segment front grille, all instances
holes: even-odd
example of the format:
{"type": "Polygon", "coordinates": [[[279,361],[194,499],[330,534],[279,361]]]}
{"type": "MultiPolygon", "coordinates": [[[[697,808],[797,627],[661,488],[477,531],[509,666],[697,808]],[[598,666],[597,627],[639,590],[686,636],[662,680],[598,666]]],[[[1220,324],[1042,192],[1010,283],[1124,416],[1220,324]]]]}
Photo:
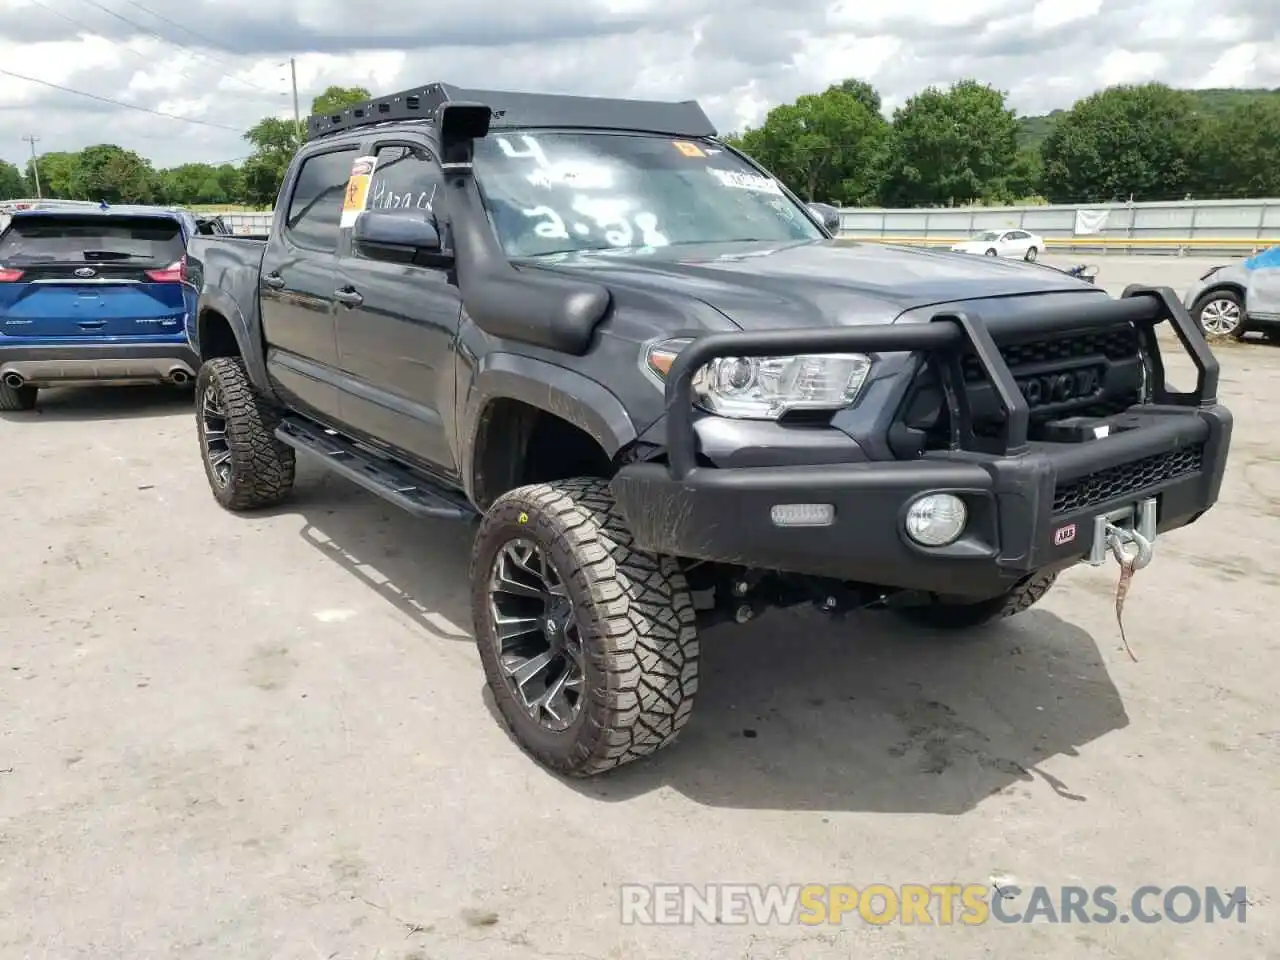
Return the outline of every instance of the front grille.
{"type": "MultiPolygon", "coordinates": [[[[1136,330],[1128,324],[1108,330],[1065,337],[1000,346],[1000,353],[1008,367],[1016,374],[1020,368],[1040,364],[1069,362],[1093,357],[1103,357],[1112,361],[1132,360],[1139,355],[1139,342],[1136,330]]],[[[983,382],[986,378],[981,365],[976,356],[970,353],[961,360],[966,382],[983,382]]]]}
{"type": "Polygon", "coordinates": [[[1132,462],[1105,469],[1059,485],[1055,489],[1053,513],[1064,513],[1092,507],[1114,500],[1134,495],[1169,481],[1197,473],[1201,470],[1203,461],[1203,445],[1197,445],[1170,452],[1149,456],[1132,462]]]}

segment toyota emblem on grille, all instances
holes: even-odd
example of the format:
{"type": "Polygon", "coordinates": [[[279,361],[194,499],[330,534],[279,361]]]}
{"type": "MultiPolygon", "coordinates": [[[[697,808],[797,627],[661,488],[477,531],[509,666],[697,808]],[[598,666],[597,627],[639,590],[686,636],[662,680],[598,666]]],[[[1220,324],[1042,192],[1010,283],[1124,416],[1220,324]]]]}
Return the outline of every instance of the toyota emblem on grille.
{"type": "Polygon", "coordinates": [[[91,278],[97,275],[94,269],[86,267],[75,269],[75,276],[84,279],[91,278]]]}

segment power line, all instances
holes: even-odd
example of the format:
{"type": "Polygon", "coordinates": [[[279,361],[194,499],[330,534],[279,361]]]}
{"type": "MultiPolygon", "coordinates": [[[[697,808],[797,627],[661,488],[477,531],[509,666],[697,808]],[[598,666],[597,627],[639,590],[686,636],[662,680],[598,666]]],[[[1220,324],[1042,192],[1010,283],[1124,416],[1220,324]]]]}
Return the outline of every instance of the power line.
{"type": "Polygon", "coordinates": [[[219,49],[219,44],[207,36],[195,31],[184,25],[160,14],[135,0],[125,0],[125,2],[149,15],[190,35],[214,49],[219,49]]]}
{"type": "Polygon", "coordinates": [[[0,73],[11,77],[121,108],[129,109],[168,119],[240,133],[239,129],[228,125],[186,117],[116,100],[63,86],[17,73],[0,67],[0,73]]]}
{"type": "MultiPolygon", "coordinates": [[[[212,62],[216,62],[207,55],[191,49],[166,38],[152,30],[112,10],[96,0],[82,0],[86,3],[131,27],[142,32],[163,43],[199,58],[212,62]]],[[[272,93],[259,85],[224,72],[218,71],[220,75],[265,93],[272,93]]]]}

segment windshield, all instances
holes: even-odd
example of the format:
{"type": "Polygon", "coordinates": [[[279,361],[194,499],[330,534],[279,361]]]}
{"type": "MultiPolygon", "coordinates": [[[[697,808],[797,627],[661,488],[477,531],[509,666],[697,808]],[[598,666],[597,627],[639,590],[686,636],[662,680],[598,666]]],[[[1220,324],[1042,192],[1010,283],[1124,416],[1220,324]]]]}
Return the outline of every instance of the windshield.
{"type": "Polygon", "coordinates": [[[107,217],[99,215],[40,215],[15,218],[0,242],[0,262],[15,264],[120,261],[157,263],[165,265],[177,261],[184,253],[184,241],[179,223],[173,218],[145,217],[107,217]]]}
{"type": "Polygon", "coordinates": [[[997,240],[1000,235],[998,232],[992,231],[984,231],[974,236],[973,239],[980,241],[990,241],[997,240]]]}
{"type": "Polygon", "coordinates": [[[508,256],[519,257],[591,250],[649,249],[675,244],[720,243],[740,241],[793,242],[822,239],[824,234],[778,184],[720,146],[708,141],[689,142],[651,136],[592,133],[493,134],[476,142],[476,172],[490,218],[508,256]]]}

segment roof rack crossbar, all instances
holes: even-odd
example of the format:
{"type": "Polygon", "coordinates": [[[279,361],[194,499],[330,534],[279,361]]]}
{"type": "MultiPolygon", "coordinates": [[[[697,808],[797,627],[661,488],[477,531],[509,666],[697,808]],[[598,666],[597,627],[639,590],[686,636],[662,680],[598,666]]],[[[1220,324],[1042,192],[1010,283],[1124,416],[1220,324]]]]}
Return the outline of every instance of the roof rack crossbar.
{"type": "Polygon", "coordinates": [[[696,101],[664,102],[546,94],[472,90],[441,83],[431,83],[353,105],[335,113],[310,116],[307,122],[307,142],[330,135],[394,121],[432,121],[437,107],[445,103],[468,102],[488,105],[493,113],[491,127],[510,129],[545,127],[590,128],[642,131],[667,136],[695,139],[717,136],[715,127],[696,101]]]}

